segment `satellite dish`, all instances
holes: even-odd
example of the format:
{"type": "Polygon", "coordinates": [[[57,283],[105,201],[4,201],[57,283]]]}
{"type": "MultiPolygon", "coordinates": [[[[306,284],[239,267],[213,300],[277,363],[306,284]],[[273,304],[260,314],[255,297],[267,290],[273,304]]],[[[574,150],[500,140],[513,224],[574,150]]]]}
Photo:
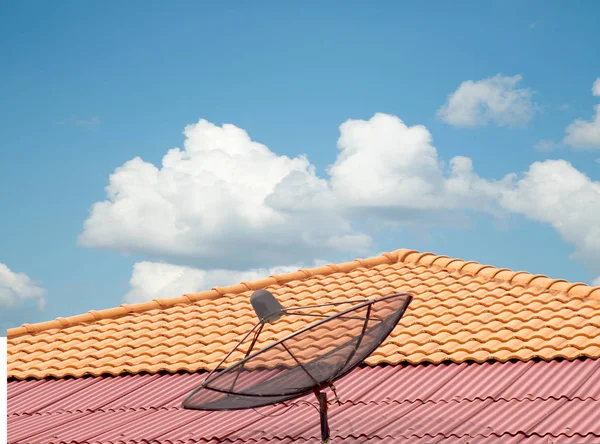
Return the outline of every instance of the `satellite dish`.
{"type": "Polygon", "coordinates": [[[327,394],[322,391],[328,387],[335,391],[334,382],[348,373],[364,361],[387,337],[398,323],[413,298],[409,293],[400,293],[373,299],[360,299],[299,307],[285,308],[267,290],[258,290],[252,294],[250,301],[259,320],[254,326],[205,378],[202,384],[188,395],[183,402],[183,408],[207,411],[240,410],[261,407],[287,401],[314,392],[319,402],[322,442],[329,443],[329,430],[327,422],[327,394]],[[279,339],[277,333],[285,333],[292,317],[299,318],[307,325],[279,339]],[[253,351],[259,337],[272,341],[261,349],[253,351]],[[240,347],[254,332],[253,338],[242,358],[240,347]],[[236,352],[242,359],[227,366],[223,364],[236,352]],[[321,318],[311,323],[314,318],[321,318]]]}

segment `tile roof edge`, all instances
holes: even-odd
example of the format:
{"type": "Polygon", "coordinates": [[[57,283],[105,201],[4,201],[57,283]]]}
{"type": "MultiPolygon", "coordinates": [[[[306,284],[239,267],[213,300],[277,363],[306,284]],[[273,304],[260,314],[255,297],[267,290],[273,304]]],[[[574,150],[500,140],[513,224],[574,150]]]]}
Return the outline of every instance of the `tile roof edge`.
{"type": "Polygon", "coordinates": [[[250,290],[261,289],[274,284],[282,285],[288,282],[305,279],[317,275],[324,276],[340,272],[347,273],[360,267],[371,268],[381,265],[402,262],[439,267],[444,269],[466,273],[476,276],[547,289],[552,292],[558,292],[585,299],[595,293],[600,297],[600,286],[592,287],[584,283],[572,283],[562,279],[552,279],[544,275],[533,275],[524,271],[514,271],[504,268],[500,269],[490,265],[483,265],[477,262],[436,255],[430,252],[422,253],[416,250],[400,249],[365,259],[358,259],[340,264],[332,264],[310,269],[302,269],[295,272],[272,276],[251,282],[247,282],[225,287],[216,287],[204,292],[192,293],[169,299],[160,299],[134,304],[122,304],[118,307],[98,311],[92,310],[84,314],[33,324],[27,324],[7,330],[8,339],[52,329],[59,329],[105,319],[115,319],[131,313],[138,313],[150,310],[169,308],[179,304],[187,304],[205,300],[216,299],[228,294],[237,294],[250,290]]]}

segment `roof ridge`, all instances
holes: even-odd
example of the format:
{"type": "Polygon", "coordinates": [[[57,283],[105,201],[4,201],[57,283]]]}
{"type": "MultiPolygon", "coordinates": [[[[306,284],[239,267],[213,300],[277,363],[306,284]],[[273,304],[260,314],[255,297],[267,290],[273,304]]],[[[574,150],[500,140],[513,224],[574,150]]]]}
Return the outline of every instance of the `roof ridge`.
{"type": "Polygon", "coordinates": [[[118,307],[97,311],[92,309],[86,313],[66,318],[60,317],[54,320],[33,324],[24,324],[20,327],[8,329],[7,334],[9,339],[53,329],[61,329],[80,324],[93,322],[105,319],[116,319],[131,313],[138,313],[156,309],[165,309],[180,304],[189,304],[203,300],[213,300],[228,294],[238,294],[250,290],[258,290],[274,284],[282,285],[292,281],[305,279],[318,275],[324,276],[340,272],[347,273],[359,268],[371,268],[381,265],[401,262],[432,266],[490,279],[521,284],[525,286],[543,288],[553,292],[560,292],[575,297],[586,298],[596,291],[600,297],[600,286],[592,287],[584,283],[571,283],[563,279],[552,279],[544,275],[536,275],[523,271],[515,271],[505,268],[500,269],[491,265],[483,265],[477,262],[435,255],[434,253],[407,249],[400,249],[365,259],[358,259],[340,264],[331,264],[310,269],[301,269],[294,272],[272,276],[251,282],[245,282],[225,287],[215,287],[207,291],[192,293],[169,299],[160,299],[134,304],[122,304],[118,307]]]}

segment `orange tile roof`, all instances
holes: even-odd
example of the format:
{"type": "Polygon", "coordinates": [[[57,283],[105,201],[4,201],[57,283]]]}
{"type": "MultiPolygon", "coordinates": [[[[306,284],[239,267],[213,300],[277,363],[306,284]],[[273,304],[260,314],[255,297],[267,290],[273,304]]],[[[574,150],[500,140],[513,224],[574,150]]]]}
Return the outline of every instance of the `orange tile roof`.
{"type": "MultiPolygon", "coordinates": [[[[457,362],[540,358],[546,360],[555,358],[600,357],[600,288],[481,264],[410,250],[399,250],[372,258],[296,272],[175,298],[118,307],[8,330],[8,376],[17,379],[168,371],[166,372],[210,370],[256,321],[248,298],[255,289],[264,288],[274,293],[284,306],[301,305],[383,295],[405,291],[415,295],[408,311],[392,334],[366,362],[370,365],[452,361],[457,362]]],[[[273,324],[277,336],[292,332],[301,320],[273,324]]]]}

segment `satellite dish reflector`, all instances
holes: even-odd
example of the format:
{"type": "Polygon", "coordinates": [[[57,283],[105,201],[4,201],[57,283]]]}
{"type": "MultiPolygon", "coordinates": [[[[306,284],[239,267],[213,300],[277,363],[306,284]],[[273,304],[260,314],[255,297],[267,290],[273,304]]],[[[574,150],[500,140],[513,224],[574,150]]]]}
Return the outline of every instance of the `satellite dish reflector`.
{"type": "Polygon", "coordinates": [[[408,293],[395,294],[374,299],[362,299],[285,309],[268,291],[260,290],[252,295],[250,299],[259,321],[207,376],[201,385],[188,395],[183,402],[183,408],[208,411],[237,410],[261,407],[290,400],[314,392],[319,400],[323,442],[329,442],[329,433],[327,425],[327,405],[326,394],[321,391],[328,387],[334,389],[333,382],[347,374],[365,360],[388,336],[402,317],[412,299],[408,293]],[[304,322],[305,326],[256,350],[254,348],[267,323],[273,323],[273,331],[286,320],[291,324],[293,318],[294,325],[304,322]],[[239,348],[253,333],[253,337],[242,359],[228,366],[222,365],[234,352],[240,354],[239,348]]]}

